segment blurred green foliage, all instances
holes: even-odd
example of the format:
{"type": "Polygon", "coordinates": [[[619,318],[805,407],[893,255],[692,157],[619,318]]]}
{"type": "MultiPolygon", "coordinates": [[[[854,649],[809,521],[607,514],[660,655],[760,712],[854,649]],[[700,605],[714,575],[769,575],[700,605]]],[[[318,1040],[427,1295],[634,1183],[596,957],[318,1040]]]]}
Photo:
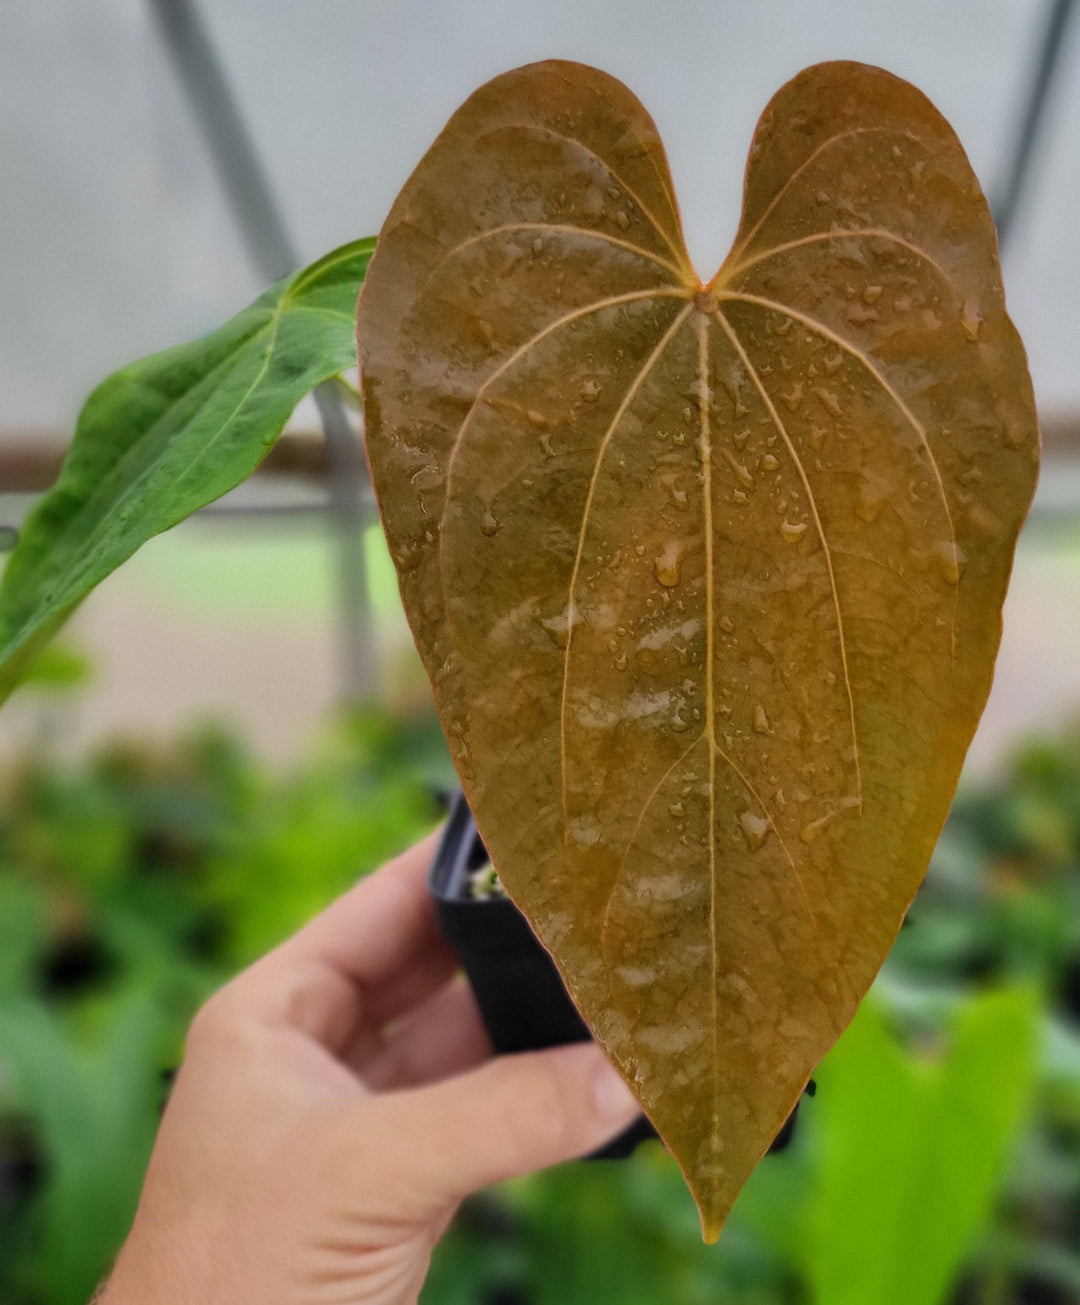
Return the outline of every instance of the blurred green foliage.
{"type": "Polygon", "coordinates": [[[815,1299],[835,1305],[859,1305],[867,1301],[893,1301],[913,1305],[935,1305],[946,1297],[959,1264],[988,1213],[1005,1160],[1030,1097],[1035,1068],[1038,1001],[1033,990],[1015,989],[984,994],[967,1002],[959,1012],[947,1050],[932,1060],[909,1055],[892,1033],[879,1005],[867,1003],[819,1072],[821,1091],[818,1122],[821,1157],[804,1250],[815,1299]]]}
{"type": "Polygon", "coordinates": [[[184,1027],[197,1005],[233,972],[287,936],[314,912],[435,823],[440,812],[427,779],[450,778],[434,721],[394,723],[360,715],[327,728],[305,766],[282,778],[262,768],[234,739],[210,727],[162,749],[118,742],[77,763],[62,763],[39,749],[0,783],[0,1300],[5,1305],[77,1305],[87,1300],[127,1228],[164,1096],[164,1073],[179,1057],[184,1027]]]}
{"type": "MultiPolygon", "coordinates": [[[[717,1247],[703,1246],[694,1209],[677,1171],[657,1144],[644,1145],[630,1161],[572,1165],[480,1195],[467,1203],[435,1256],[424,1305],[862,1305],[1052,1305],[1080,1300],[1080,927],[1080,732],[1026,748],[999,782],[960,792],[925,886],[871,999],[818,1072],[819,1094],[802,1104],[794,1144],[760,1164],[717,1247]]],[[[117,743],[66,763],[40,747],[0,779],[0,1301],[5,1305],[82,1305],[105,1270],[129,1221],[165,1089],[164,1073],[177,1060],[187,1019],[208,992],[437,820],[433,788],[453,782],[435,722],[362,716],[331,723],[295,772],[275,775],[220,729],[204,728],[163,747],[117,743]]]]}

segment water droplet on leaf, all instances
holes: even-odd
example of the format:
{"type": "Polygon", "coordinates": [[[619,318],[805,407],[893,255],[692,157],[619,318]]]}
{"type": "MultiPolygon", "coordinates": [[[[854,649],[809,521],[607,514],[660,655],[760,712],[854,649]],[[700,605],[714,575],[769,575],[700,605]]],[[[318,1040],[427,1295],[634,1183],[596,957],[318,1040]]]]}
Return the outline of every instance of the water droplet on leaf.
{"type": "Polygon", "coordinates": [[[769,820],[747,809],[738,816],[740,827],[750,850],[756,851],[763,845],[770,831],[770,825],[769,820]]]}
{"type": "Polygon", "coordinates": [[[754,482],[753,477],[745,465],[741,464],[728,450],[724,450],[724,455],[731,467],[741,485],[748,489],[753,488],[754,482]]]}
{"type": "Polygon", "coordinates": [[[822,387],[814,387],[813,392],[830,414],[834,417],[839,417],[842,411],[837,396],[832,392],[822,387]]]}
{"type": "Polygon", "coordinates": [[[949,584],[958,584],[967,557],[962,548],[952,540],[937,541],[931,548],[930,552],[938,567],[939,571],[949,584]]]}
{"type": "Polygon", "coordinates": [[[570,625],[568,608],[558,615],[544,620],[540,623],[558,647],[565,650],[569,643],[569,633],[570,625]]]}
{"type": "Polygon", "coordinates": [[[662,585],[669,588],[676,586],[679,582],[682,562],[682,549],[678,541],[670,541],[664,548],[660,555],[654,561],[654,574],[658,582],[662,585]]]}
{"type": "Polygon", "coordinates": [[[800,831],[801,842],[810,843],[817,839],[833,817],[834,812],[827,812],[826,814],[803,825],[800,831]]]}
{"type": "Polygon", "coordinates": [[[418,490],[428,490],[433,489],[443,483],[444,473],[438,466],[428,465],[423,467],[412,476],[412,483],[418,490]]]}
{"type": "Polygon", "coordinates": [[[863,481],[860,485],[859,494],[855,509],[857,517],[868,523],[874,522],[880,514],[883,505],[886,500],[887,492],[884,486],[863,481]]]}

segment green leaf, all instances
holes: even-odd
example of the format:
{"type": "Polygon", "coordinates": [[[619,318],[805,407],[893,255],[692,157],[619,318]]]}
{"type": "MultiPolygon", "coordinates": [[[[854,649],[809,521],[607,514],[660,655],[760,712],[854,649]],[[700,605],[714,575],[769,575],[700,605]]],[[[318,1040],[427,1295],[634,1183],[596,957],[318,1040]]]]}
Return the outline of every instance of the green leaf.
{"type": "Polygon", "coordinates": [[[948,1051],[936,1062],[910,1056],[890,1031],[880,1008],[868,1001],[817,1075],[822,1089],[814,1106],[820,1128],[818,1189],[806,1249],[814,1300],[824,1305],[939,1305],[946,1297],[979,1229],[988,1217],[1003,1167],[1030,1098],[1036,1064],[1037,996],[1031,989],[1017,989],[984,995],[968,1003],[959,1014],[948,1051]]]}
{"type": "Polygon", "coordinates": [[[295,406],[314,387],[355,363],[354,312],[357,295],[376,242],[372,237],[340,248],[309,267],[282,280],[217,331],[203,339],[150,356],[113,374],[92,393],[81,413],[71,448],[57,483],[30,515],[0,585],[0,703],[10,693],[42,646],[89,591],[150,539],[236,486],[251,473],[276,440],[295,406]]]}
{"type": "Polygon", "coordinates": [[[40,1252],[29,1267],[31,1298],[57,1305],[83,1305],[108,1267],[129,1228],[158,1122],[161,1081],[155,1050],[164,1029],[163,1016],[143,993],[131,992],[107,1008],[104,1035],[92,1041],[73,1032],[60,1015],[35,998],[23,997],[8,1001],[0,1012],[0,1063],[43,1148],[46,1163],[42,1189],[35,1195],[39,1206],[40,1252]]]}

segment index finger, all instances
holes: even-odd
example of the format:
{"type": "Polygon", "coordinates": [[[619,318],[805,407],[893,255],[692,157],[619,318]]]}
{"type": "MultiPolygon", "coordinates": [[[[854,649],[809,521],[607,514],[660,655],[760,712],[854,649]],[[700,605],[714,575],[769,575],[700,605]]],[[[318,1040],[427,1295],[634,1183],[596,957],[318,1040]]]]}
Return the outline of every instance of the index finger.
{"type": "Polygon", "coordinates": [[[376,1029],[433,993],[457,968],[456,956],[439,933],[434,907],[426,888],[426,875],[440,836],[438,830],[364,879],[294,935],[227,985],[228,1006],[251,1020],[300,1029],[337,1052],[348,1045],[362,1025],[376,1029]]]}

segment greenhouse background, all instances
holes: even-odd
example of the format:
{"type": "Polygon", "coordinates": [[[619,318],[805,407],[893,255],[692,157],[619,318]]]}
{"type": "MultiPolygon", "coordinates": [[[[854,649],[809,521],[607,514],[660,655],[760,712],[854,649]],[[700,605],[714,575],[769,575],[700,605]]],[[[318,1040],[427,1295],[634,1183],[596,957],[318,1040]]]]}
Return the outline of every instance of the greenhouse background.
{"type": "MultiPolygon", "coordinates": [[[[1001,218],[1007,302],[1028,349],[1045,439],[1042,481],[1017,556],[995,686],[930,877],[873,997],[803,1115],[794,1147],[762,1164],[718,1247],[701,1246],[693,1206],[663,1153],[647,1146],[630,1163],[571,1167],[470,1201],[437,1258],[425,1303],[630,1305],[645,1301],[915,1305],[1080,1302],[1080,727],[1080,339],[1074,306],[1080,301],[1080,20],[1068,0],[706,2],[454,0],[432,7],[415,0],[201,0],[10,0],[0,21],[0,546],[11,546],[26,511],[53,480],[85,394],[116,366],[212,329],[262,290],[284,248],[298,265],[379,226],[400,186],[451,111],[478,83],[511,66],[551,55],[593,62],[627,81],[654,116],[667,145],[693,257],[704,272],[724,257],[738,214],[744,151],[758,113],[779,84],[808,63],[841,56],[880,64],[918,84],[951,120],[1001,218]],[[881,1191],[861,1194],[840,1162],[856,1143],[879,1165],[881,1191]],[[861,1261],[893,1268],[863,1278],[847,1264],[857,1235],[861,1261]],[[952,1147],[952,1186],[932,1177],[934,1158],[952,1147]],[[983,1087],[987,1111],[957,1122],[976,1085],[983,1087]],[[873,1075],[883,1056],[893,1070],[885,1091],[873,1075]],[[914,1256],[926,1262],[923,1278],[900,1271],[914,1256]]],[[[341,444],[342,407],[334,443],[308,400],[263,470],[225,500],[151,543],[94,594],[0,717],[0,1305],[77,1305],[91,1294],[129,1220],[163,1088],[191,1011],[217,984],[435,821],[453,778],[403,616],[362,464],[341,444]]]]}

